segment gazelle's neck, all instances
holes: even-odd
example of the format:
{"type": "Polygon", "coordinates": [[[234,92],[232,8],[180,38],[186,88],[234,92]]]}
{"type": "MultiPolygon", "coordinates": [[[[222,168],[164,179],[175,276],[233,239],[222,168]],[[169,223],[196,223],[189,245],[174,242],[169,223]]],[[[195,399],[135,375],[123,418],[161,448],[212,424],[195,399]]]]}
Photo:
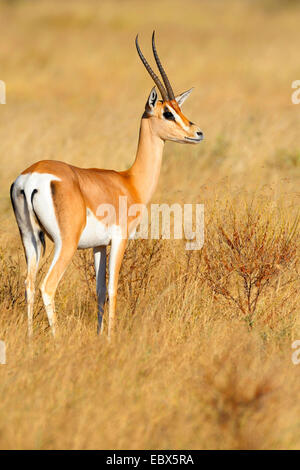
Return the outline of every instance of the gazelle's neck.
{"type": "Polygon", "coordinates": [[[157,136],[152,132],[149,119],[142,118],[141,123],[137,152],[135,161],[130,169],[128,170],[128,174],[139,195],[141,202],[147,204],[150,200],[156,188],[160,172],[164,141],[157,136]]]}

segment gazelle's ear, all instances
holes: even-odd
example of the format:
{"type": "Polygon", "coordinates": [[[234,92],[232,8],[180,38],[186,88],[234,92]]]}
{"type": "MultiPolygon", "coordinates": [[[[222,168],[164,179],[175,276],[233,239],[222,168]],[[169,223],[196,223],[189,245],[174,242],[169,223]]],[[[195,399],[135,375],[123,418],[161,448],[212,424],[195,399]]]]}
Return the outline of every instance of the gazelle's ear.
{"type": "Polygon", "coordinates": [[[178,94],[175,98],[179,106],[181,106],[190,94],[192,92],[193,88],[190,89],[184,92],[179,95],[178,94]]]}
{"type": "Polygon", "coordinates": [[[158,99],[158,95],[155,87],[153,87],[148,98],[146,105],[146,109],[149,110],[153,110],[155,107],[158,99]]]}

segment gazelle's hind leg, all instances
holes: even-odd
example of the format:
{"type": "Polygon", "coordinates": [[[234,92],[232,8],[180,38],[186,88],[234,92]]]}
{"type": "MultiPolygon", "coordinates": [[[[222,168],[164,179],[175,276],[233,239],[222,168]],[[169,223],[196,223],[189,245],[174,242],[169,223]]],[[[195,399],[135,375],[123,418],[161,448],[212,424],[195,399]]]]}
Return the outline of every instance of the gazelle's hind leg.
{"type": "Polygon", "coordinates": [[[14,211],[21,237],[25,253],[27,268],[27,274],[25,282],[25,291],[27,306],[28,328],[28,334],[31,338],[33,331],[33,311],[35,292],[35,284],[38,267],[41,256],[42,248],[45,249],[45,245],[44,234],[34,217],[30,214],[31,209],[26,199],[25,193],[13,184],[11,187],[11,198],[14,211]]]}
{"type": "Polygon", "coordinates": [[[29,241],[25,239],[23,242],[25,249],[27,264],[27,276],[25,282],[27,308],[28,326],[28,336],[31,337],[33,333],[33,312],[35,293],[35,284],[37,272],[41,254],[41,242],[37,242],[37,249],[38,253],[32,251],[32,246],[29,241]]]}
{"type": "Polygon", "coordinates": [[[106,246],[101,246],[94,249],[94,261],[96,277],[96,288],[98,303],[98,321],[97,332],[98,334],[103,332],[103,321],[104,307],[106,299],[106,246]]]}
{"type": "Polygon", "coordinates": [[[56,330],[56,318],[54,297],[59,282],[61,278],[72,258],[77,248],[78,238],[76,235],[68,238],[66,242],[64,242],[60,239],[55,239],[55,251],[53,260],[49,270],[41,285],[41,292],[43,301],[53,336],[55,336],[56,330]]]}

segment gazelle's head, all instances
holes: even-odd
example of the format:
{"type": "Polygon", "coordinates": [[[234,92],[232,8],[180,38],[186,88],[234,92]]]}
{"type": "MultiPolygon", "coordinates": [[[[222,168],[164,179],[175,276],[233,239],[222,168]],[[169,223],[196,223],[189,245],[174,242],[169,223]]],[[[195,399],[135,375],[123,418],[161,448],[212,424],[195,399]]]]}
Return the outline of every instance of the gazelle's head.
{"type": "Polygon", "coordinates": [[[155,32],[153,32],[152,39],[152,46],[154,57],[164,83],[164,86],[159,78],[154,72],[148,63],[141,51],[138,42],[138,35],[136,38],[136,47],[139,55],[146,69],[154,81],[162,96],[162,100],[158,100],[158,95],[155,86],[151,91],[146,104],[143,118],[150,119],[151,126],[154,133],[159,136],[162,140],[169,140],[181,143],[198,143],[204,138],[203,133],[200,128],[185,117],[181,111],[180,107],[192,91],[191,89],[177,96],[175,96],[171,85],[158,56],[155,44],[155,32]]]}

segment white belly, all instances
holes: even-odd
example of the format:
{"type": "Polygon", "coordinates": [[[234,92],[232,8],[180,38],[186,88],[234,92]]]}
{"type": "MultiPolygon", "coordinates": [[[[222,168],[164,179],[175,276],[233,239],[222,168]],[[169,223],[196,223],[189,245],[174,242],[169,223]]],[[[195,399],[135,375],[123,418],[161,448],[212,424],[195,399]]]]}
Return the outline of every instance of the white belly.
{"type": "Polygon", "coordinates": [[[100,222],[88,209],[87,216],[86,225],[81,235],[78,246],[79,249],[91,248],[109,244],[114,234],[116,226],[107,227],[107,225],[100,222]]]}

